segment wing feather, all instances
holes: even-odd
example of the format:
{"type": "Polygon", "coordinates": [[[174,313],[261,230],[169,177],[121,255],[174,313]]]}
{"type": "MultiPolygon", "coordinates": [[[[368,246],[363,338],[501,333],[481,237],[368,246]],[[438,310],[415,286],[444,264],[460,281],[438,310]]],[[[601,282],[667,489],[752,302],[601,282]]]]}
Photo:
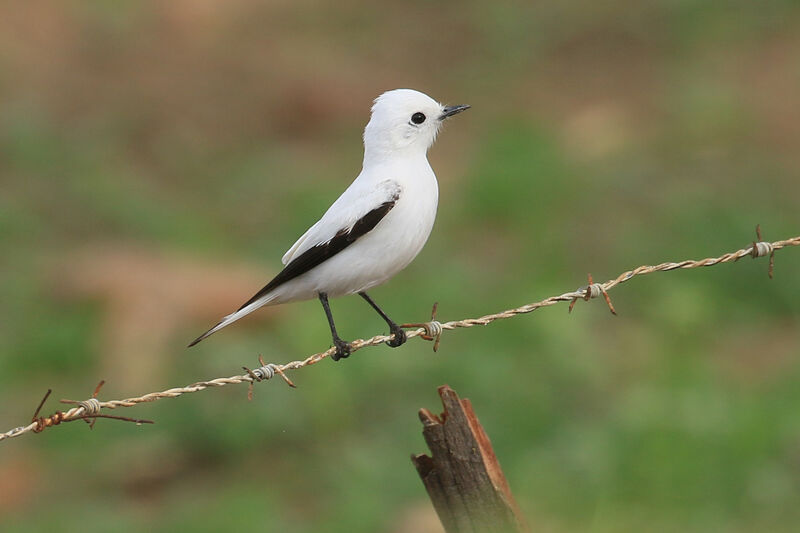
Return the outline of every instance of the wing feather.
{"type": "Polygon", "coordinates": [[[400,185],[393,180],[387,179],[375,184],[369,185],[363,184],[357,179],[330,207],[321,218],[302,235],[286,253],[282,259],[283,264],[287,265],[296,257],[313,247],[333,239],[341,230],[350,228],[360,219],[373,209],[387,201],[396,201],[402,191],[400,185]]]}
{"type": "Polygon", "coordinates": [[[242,305],[239,310],[243,309],[269,293],[282,284],[307,272],[343,250],[359,238],[373,229],[386,215],[394,206],[400,194],[384,201],[366,213],[349,227],[342,228],[328,241],[319,243],[294,256],[283,270],[249,300],[242,305]]]}

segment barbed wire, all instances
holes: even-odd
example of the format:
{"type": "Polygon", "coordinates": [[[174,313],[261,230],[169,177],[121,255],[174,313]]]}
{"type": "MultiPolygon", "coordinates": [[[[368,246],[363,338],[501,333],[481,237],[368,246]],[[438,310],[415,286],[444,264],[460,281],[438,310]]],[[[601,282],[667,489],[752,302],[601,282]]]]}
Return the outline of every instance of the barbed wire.
{"type": "MultiPolygon", "coordinates": [[[[510,318],[562,302],[570,302],[569,309],[570,313],[578,299],[589,300],[602,295],[612,313],[617,314],[607,293],[613,288],[637,276],[659,272],[712,266],[724,263],[733,262],[748,256],[754,258],[769,256],[769,278],[773,277],[775,251],[787,247],[800,245],[800,236],[773,242],[763,242],[759,226],[756,230],[758,240],[753,242],[751,246],[713,258],[661,263],[657,265],[644,265],[622,273],[615,278],[602,283],[594,283],[590,273],[588,277],[588,284],[572,291],[493,314],[442,323],[436,320],[436,303],[433,308],[431,321],[422,323],[402,324],[403,328],[415,328],[407,332],[407,338],[417,337],[434,341],[434,352],[438,347],[443,331],[486,325],[498,320],[510,318]]],[[[76,405],[65,412],[57,411],[48,417],[40,417],[39,413],[51,391],[45,395],[29,424],[15,428],[0,434],[0,441],[31,433],[37,433],[63,422],[82,420],[93,423],[98,418],[111,418],[141,424],[152,421],[102,414],[101,409],[113,409],[129,407],[166,398],[175,398],[185,394],[198,392],[211,388],[245,383],[249,384],[248,397],[252,398],[253,383],[271,379],[277,375],[292,387],[296,386],[285,373],[315,364],[335,353],[336,348],[332,347],[326,351],[315,353],[303,359],[280,364],[267,363],[259,356],[260,367],[252,369],[243,366],[244,374],[207,380],[127,399],[100,401],[96,397],[103,383],[99,384],[90,399],[82,401],[62,400],[60,402],[76,405]]],[[[394,335],[377,335],[367,339],[358,339],[351,342],[351,353],[369,346],[376,346],[392,339],[394,335]]]]}

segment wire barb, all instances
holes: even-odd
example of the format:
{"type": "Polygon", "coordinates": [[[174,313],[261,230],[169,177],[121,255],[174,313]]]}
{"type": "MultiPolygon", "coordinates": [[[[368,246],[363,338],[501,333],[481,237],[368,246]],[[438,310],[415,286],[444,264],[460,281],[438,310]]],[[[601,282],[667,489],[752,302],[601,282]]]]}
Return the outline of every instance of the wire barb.
{"type": "Polygon", "coordinates": [[[762,238],[760,224],[756,225],[756,233],[758,241],[754,241],[752,245],[752,258],[762,257],[769,254],[769,260],[768,275],[770,279],[773,279],[774,265],[774,256],[775,250],[772,243],[762,241],[762,238]]]}
{"type": "Polygon", "coordinates": [[[422,328],[426,331],[419,336],[426,341],[434,341],[433,351],[437,352],[439,347],[443,326],[436,318],[438,307],[438,302],[434,302],[431,313],[431,319],[429,322],[421,323],[411,323],[403,324],[399,327],[406,328],[422,328]]]}
{"type": "MultiPolygon", "coordinates": [[[[39,433],[48,427],[56,426],[64,422],[71,422],[77,420],[83,420],[89,424],[92,430],[97,418],[107,418],[136,423],[138,425],[146,423],[153,425],[154,421],[111,415],[101,414],[100,409],[104,406],[96,397],[105,381],[100,381],[90,398],[84,401],[60,400],[60,403],[78,405],[66,412],[58,411],[47,417],[39,417],[40,412],[53,390],[48,389],[38,406],[32,418],[32,422],[29,426],[15,429],[11,436],[17,436],[28,431],[39,433]]],[[[8,437],[8,433],[0,435],[0,441],[8,437]]]]}
{"type": "MultiPolygon", "coordinates": [[[[800,246],[800,236],[769,243],[761,242],[760,227],[756,228],[759,241],[746,248],[699,260],[687,260],[640,266],[622,273],[615,278],[602,283],[594,283],[590,275],[588,285],[575,291],[549,297],[542,300],[492,314],[441,323],[436,320],[437,304],[433,307],[431,320],[425,323],[405,324],[401,326],[418,328],[407,332],[407,338],[419,337],[435,341],[434,350],[438,349],[438,342],[442,331],[486,325],[498,320],[510,318],[563,302],[570,302],[571,309],[578,299],[588,300],[602,294],[612,313],[617,314],[607,294],[611,289],[640,275],[683,269],[709,267],[724,263],[733,262],[747,256],[763,256],[769,254],[771,258],[775,251],[792,246],[800,246]]],[[[38,433],[47,427],[74,420],[93,420],[97,418],[110,418],[128,421],[140,424],[153,422],[101,414],[94,414],[97,408],[110,409],[128,407],[165,398],[173,398],[215,387],[246,383],[251,387],[254,382],[270,379],[276,374],[280,375],[291,388],[295,386],[284,373],[318,363],[335,352],[335,347],[308,356],[304,359],[278,364],[266,364],[259,356],[260,367],[253,370],[245,369],[245,374],[212,379],[131,398],[103,401],[95,400],[103,382],[98,385],[91,399],[83,402],[65,401],[77,405],[66,412],[59,411],[49,417],[39,417],[40,412],[51,391],[43,398],[28,425],[16,427],[0,434],[0,441],[31,433],[38,433]]],[[[391,339],[391,335],[377,335],[370,338],[354,340],[351,344],[353,352],[365,347],[381,345],[391,339]]]]}
{"type": "MultiPolygon", "coordinates": [[[[580,287],[574,292],[579,293],[584,292],[584,294],[581,298],[586,301],[599,296],[602,294],[608,306],[611,313],[616,316],[617,313],[611,301],[607,291],[603,284],[593,282],[593,278],[591,272],[588,275],[588,285],[580,287]]],[[[568,308],[568,313],[571,313],[579,297],[573,297],[568,308]]]]}
{"type": "Polygon", "coordinates": [[[91,421],[84,419],[92,430],[102,407],[97,397],[101,389],[105,383],[105,380],[101,380],[95,388],[91,397],[87,400],[76,402],[68,400],[61,400],[62,403],[73,403],[84,409],[83,414],[85,416],[91,417],[91,421]]]}
{"type": "Polygon", "coordinates": [[[288,377],[278,365],[271,363],[265,363],[262,355],[258,355],[258,359],[261,366],[252,370],[244,365],[243,369],[251,379],[248,388],[248,401],[252,401],[253,395],[253,383],[268,380],[274,377],[276,373],[292,388],[296,388],[296,386],[288,377]]]}
{"type": "Polygon", "coordinates": [[[39,415],[45,403],[51,394],[53,390],[49,388],[38,405],[32,417],[32,422],[34,426],[31,431],[35,433],[39,433],[49,426],[59,424],[64,413],[57,412],[50,417],[40,417],[39,415]]]}

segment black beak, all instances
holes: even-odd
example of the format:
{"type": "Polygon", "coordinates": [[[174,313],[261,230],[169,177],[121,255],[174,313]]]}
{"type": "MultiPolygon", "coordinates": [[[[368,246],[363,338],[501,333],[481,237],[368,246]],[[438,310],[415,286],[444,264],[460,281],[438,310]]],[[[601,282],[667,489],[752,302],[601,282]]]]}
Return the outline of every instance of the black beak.
{"type": "Polygon", "coordinates": [[[440,121],[466,110],[470,108],[470,105],[456,105],[454,106],[448,106],[444,107],[443,112],[438,118],[440,121]]]}

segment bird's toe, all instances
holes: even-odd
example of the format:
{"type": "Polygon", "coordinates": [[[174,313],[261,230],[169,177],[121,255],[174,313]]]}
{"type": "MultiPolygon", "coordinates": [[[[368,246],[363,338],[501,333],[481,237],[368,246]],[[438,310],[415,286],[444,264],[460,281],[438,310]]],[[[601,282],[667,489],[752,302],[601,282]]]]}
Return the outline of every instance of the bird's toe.
{"type": "Polygon", "coordinates": [[[391,327],[391,333],[395,336],[390,340],[385,343],[391,347],[398,347],[405,343],[407,339],[406,331],[398,326],[391,327]]]}
{"type": "Polygon", "coordinates": [[[351,348],[350,344],[340,339],[335,339],[334,344],[337,350],[330,357],[335,361],[349,357],[351,353],[351,348]]]}

